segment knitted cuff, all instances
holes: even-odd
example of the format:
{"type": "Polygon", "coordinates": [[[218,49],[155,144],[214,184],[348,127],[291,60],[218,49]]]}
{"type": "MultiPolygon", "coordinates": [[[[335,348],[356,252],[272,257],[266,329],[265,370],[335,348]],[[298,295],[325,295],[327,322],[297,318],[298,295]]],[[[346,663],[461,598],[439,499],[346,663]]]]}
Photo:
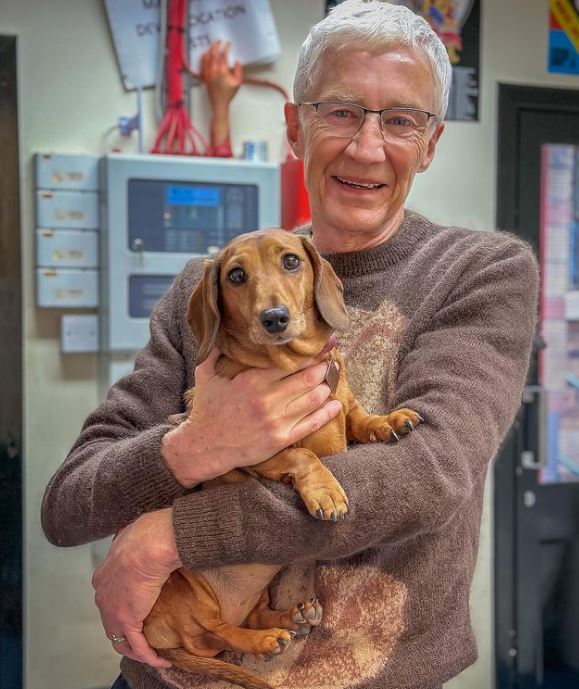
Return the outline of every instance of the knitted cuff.
{"type": "Polygon", "coordinates": [[[248,562],[251,557],[247,547],[243,516],[237,486],[223,486],[194,492],[178,498],[173,502],[173,523],[178,553],[184,566],[189,569],[204,569],[225,564],[248,562]]]}

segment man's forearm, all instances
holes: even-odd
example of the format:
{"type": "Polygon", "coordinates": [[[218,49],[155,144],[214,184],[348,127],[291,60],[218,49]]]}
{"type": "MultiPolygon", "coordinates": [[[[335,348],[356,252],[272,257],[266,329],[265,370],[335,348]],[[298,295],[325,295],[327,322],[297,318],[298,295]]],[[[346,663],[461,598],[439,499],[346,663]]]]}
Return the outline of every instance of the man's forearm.
{"type": "Polygon", "coordinates": [[[176,497],[185,492],[161,459],[160,449],[161,439],[171,426],[160,425],[129,437],[104,439],[97,426],[85,431],[65,462],[57,471],[46,489],[42,507],[42,524],[47,538],[56,545],[63,546],[77,545],[111,535],[144,513],[170,505],[176,497]]]}

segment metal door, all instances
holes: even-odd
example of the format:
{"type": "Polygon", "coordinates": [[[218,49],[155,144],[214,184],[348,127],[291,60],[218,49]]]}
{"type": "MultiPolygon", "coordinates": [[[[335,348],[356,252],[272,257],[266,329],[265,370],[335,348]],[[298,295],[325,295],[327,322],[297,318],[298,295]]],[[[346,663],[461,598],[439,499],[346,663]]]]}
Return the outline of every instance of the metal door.
{"type": "Polygon", "coordinates": [[[499,112],[498,189],[498,226],[517,233],[532,243],[541,262],[541,310],[531,369],[521,412],[495,466],[495,577],[497,689],[553,689],[579,686],[579,298],[579,218],[579,92],[501,85],[499,112]]]}

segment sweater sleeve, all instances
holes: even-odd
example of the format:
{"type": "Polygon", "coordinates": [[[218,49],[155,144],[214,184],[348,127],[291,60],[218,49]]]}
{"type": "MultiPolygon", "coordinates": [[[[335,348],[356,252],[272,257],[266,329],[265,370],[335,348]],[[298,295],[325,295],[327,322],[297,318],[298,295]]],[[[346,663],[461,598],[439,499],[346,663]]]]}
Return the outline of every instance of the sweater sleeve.
{"type": "Polygon", "coordinates": [[[532,251],[519,240],[511,239],[492,247],[484,246],[431,317],[427,328],[415,334],[401,353],[394,408],[409,407],[418,411],[426,422],[396,444],[359,445],[324,460],[349,495],[350,512],[346,520],[337,523],[316,521],[306,512],[298,495],[286,486],[266,481],[252,481],[176,498],[174,505],[174,522],[178,548],[184,565],[193,569],[232,563],[257,562],[285,564],[300,559],[336,559],[352,555],[385,541],[394,542],[441,529],[471,502],[517,413],[528,368],[532,340],[537,318],[538,268],[532,251]]]}
{"type": "Polygon", "coordinates": [[[170,414],[182,411],[183,395],[186,385],[186,366],[184,361],[181,324],[188,294],[182,273],[156,307],[151,317],[149,343],[137,355],[133,372],[113,385],[103,403],[88,417],[74,446],[47,486],[41,509],[42,526],[48,539],[58,546],[77,545],[110,535],[134,520],[142,513],[170,505],[176,496],[182,495],[185,491],[168,470],[160,455],[161,438],[172,427],[165,422],[170,414]]]}

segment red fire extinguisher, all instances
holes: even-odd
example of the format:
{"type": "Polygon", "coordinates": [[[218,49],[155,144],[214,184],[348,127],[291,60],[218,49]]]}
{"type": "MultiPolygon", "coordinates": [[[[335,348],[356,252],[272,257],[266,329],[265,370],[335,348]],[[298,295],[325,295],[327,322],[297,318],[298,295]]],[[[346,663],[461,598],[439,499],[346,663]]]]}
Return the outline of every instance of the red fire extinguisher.
{"type": "Polygon", "coordinates": [[[290,152],[285,160],[281,165],[281,226],[288,231],[310,222],[311,218],[308,196],[305,184],[303,161],[297,158],[290,152]]]}

